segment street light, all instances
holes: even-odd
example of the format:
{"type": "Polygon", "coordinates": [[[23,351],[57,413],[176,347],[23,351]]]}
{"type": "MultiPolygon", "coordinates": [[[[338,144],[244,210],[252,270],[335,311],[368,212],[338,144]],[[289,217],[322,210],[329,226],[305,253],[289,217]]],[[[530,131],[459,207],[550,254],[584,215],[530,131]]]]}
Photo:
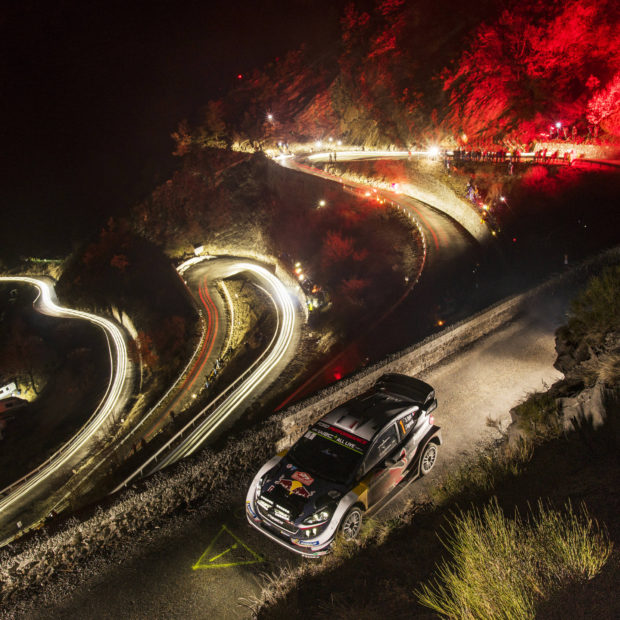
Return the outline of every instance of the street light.
{"type": "Polygon", "coordinates": [[[500,196],[500,201],[504,203],[508,209],[512,212],[512,210],[510,206],[507,201],[505,196],[500,196]]]}
{"type": "Polygon", "coordinates": [[[321,207],[324,207],[326,205],[326,201],[323,199],[321,199],[318,204],[320,208],[321,207]]]}
{"type": "Polygon", "coordinates": [[[267,115],[267,120],[271,122],[273,121],[273,118],[274,120],[273,114],[269,113],[267,115]]]}

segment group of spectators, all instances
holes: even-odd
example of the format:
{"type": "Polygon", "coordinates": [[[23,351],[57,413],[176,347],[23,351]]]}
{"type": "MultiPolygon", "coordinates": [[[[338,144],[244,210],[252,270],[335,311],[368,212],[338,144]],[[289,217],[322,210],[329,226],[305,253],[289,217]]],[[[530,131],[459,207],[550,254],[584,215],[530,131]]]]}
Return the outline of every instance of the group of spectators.
{"type": "Polygon", "coordinates": [[[572,150],[564,152],[562,156],[560,156],[559,151],[549,152],[546,147],[535,152],[533,161],[536,163],[564,163],[568,165],[571,165],[575,157],[574,151],[572,150]]]}

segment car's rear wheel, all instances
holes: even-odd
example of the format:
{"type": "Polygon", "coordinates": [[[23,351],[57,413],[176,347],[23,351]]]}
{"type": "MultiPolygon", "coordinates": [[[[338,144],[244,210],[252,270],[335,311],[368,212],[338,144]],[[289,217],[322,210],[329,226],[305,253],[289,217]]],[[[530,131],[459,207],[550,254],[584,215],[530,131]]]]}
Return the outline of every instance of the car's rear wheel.
{"type": "Polygon", "coordinates": [[[362,511],[358,506],[354,506],[346,514],[340,525],[340,530],[344,539],[347,540],[352,540],[358,537],[362,527],[363,515],[362,511]]]}
{"type": "Polygon", "coordinates": [[[420,476],[424,476],[430,472],[434,466],[436,462],[438,453],[438,447],[436,443],[430,442],[425,447],[422,454],[420,462],[420,476]]]}

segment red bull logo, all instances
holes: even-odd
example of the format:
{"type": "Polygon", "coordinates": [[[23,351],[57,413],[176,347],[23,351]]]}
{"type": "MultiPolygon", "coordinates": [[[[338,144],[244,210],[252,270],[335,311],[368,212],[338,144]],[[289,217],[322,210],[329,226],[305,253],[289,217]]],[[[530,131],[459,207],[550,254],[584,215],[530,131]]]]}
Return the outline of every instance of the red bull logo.
{"type": "Polygon", "coordinates": [[[308,491],[299,480],[292,480],[284,478],[280,478],[276,483],[288,490],[289,495],[297,495],[306,499],[307,499],[313,495],[315,491],[308,491]]]}

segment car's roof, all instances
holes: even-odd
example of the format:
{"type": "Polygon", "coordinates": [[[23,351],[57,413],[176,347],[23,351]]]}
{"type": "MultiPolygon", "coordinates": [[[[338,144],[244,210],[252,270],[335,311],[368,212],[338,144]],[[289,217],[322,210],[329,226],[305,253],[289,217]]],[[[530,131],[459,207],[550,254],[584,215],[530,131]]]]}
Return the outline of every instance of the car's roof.
{"type": "Polygon", "coordinates": [[[379,430],[392,419],[407,409],[411,408],[413,404],[391,394],[373,388],[373,389],[347,402],[325,415],[321,420],[348,433],[364,439],[370,441],[379,430]]]}

